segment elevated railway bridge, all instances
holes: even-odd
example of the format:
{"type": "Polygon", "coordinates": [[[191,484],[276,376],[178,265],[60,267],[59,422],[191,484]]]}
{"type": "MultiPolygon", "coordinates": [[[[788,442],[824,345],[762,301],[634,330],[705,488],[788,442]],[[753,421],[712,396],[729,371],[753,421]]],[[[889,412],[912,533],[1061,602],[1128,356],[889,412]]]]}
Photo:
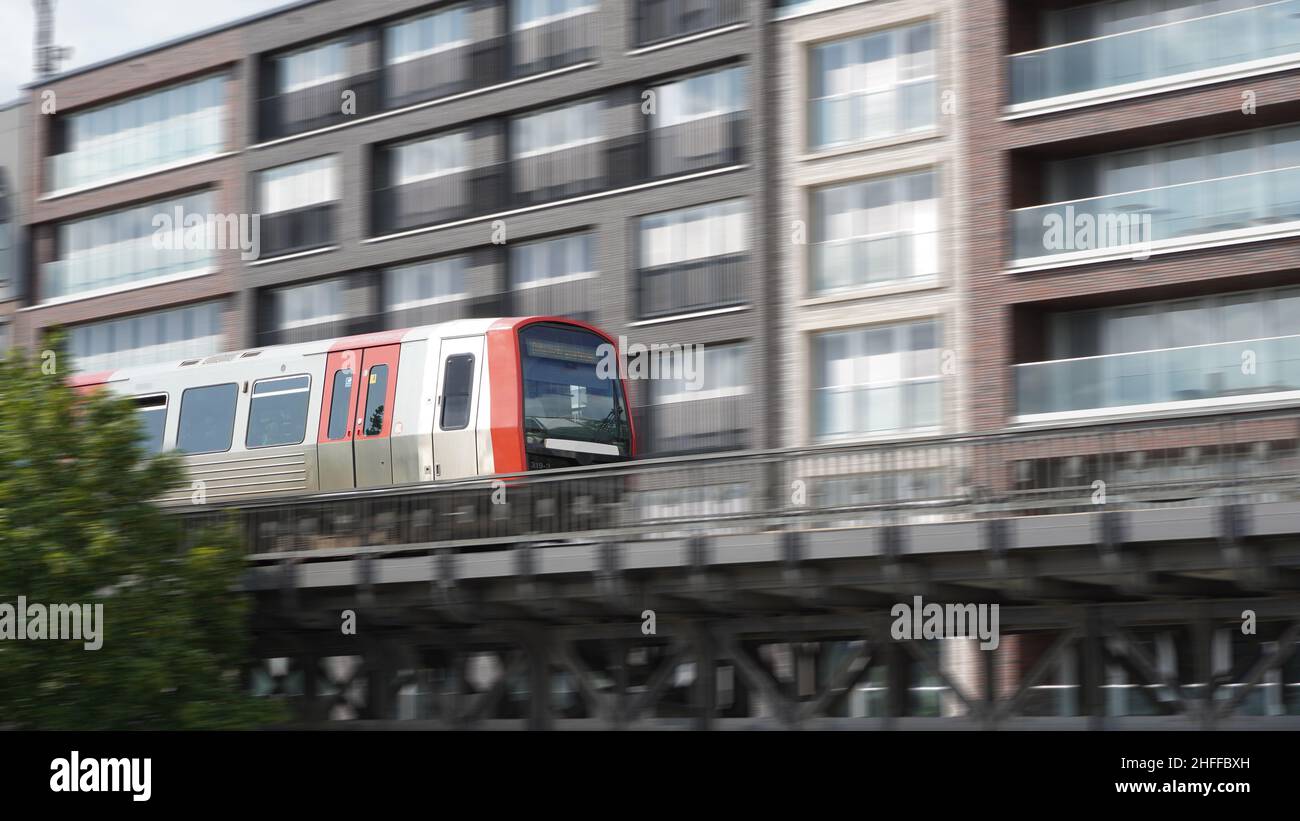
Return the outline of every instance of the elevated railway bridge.
{"type": "Polygon", "coordinates": [[[247,684],[261,695],[288,699],[303,726],[447,728],[1300,728],[1300,412],[1295,409],[1045,430],[660,459],[436,484],[181,509],[195,525],[232,516],[251,545],[243,588],[255,598],[255,658],[247,684]],[[979,637],[900,639],[896,606],[934,603],[996,616],[997,648],[982,649],[979,637]]]}

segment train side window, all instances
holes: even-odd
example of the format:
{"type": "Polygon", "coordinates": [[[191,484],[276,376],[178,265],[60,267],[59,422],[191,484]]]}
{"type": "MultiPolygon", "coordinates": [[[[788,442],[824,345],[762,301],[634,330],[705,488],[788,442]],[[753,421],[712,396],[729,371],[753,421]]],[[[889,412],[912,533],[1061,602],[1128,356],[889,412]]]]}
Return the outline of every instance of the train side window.
{"type": "Polygon", "coordinates": [[[327,438],[331,440],[342,439],[349,428],[349,417],[351,410],[350,398],[353,379],[351,369],[342,369],[335,372],[333,381],[327,438]]]}
{"type": "Polygon", "coordinates": [[[230,451],[233,438],[234,421],[238,390],[237,384],[229,383],[186,389],[182,395],[177,444],[178,452],[189,454],[197,454],[230,451]]]}
{"type": "Polygon", "coordinates": [[[369,383],[367,387],[367,398],[364,417],[365,423],[364,432],[366,436],[377,436],[383,431],[388,370],[388,365],[376,365],[370,369],[369,383]]]}
{"type": "Polygon", "coordinates": [[[158,394],[156,395],[136,397],[135,400],[138,418],[143,428],[143,434],[141,445],[145,453],[149,455],[157,454],[162,451],[167,411],[167,394],[158,394]]]}
{"type": "Polygon", "coordinates": [[[256,381],[253,386],[245,444],[250,448],[300,444],[304,442],[310,393],[310,378],[307,374],[256,381]]]}
{"type": "Polygon", "coordinates": [[[458,354],[447,357],[443,382],[441,421],[441,430],[459,430],[467,427],[469,419],[474,369],[474,356],[470,354],[458,354]]]}

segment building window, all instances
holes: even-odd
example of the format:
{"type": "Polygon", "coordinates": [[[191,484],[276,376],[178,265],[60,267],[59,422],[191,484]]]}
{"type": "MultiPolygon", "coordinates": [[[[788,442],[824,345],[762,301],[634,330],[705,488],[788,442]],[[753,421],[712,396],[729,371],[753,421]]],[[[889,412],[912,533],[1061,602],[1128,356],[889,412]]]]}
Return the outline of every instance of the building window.
{"type": "Polygon", "coordinates": [[[250,403],[246,443],[249,448],[299,444],[304,442],[310,394],[310,378],[307,374],[271,379],[260,380],[254,383],[250,403]]]}
{"type": "Polygon", "coordinates": [[[391,185],[379,192],[377,221],[382,230],[401,230],[415,226],[433,224],[461,216],[470,202],[469,181],[471,138],[469,132],[460,131],[395,145],[385,150],[391,185]]]}
{"type": "Polygon", "coordinates": [[[225,76],[215,76],[179,85],[87,111],[66,115],[60,122],[64,150],[51,157],[49,191],[83,186],[118,177],[141,174],[157,168],[218,153],[224,149],[224,100],[225,76]]]}
{"type": "Polygon", "coordinates": [[[741,303],[745,300],[744,262],[748,247],[748,204],[738,199],[641,217],[639,226],[638,311],[642,319],[686,311],[702,310],[741,303]]]}
{"type": "MultiPolygon", "coordinates": [[[[377,71],[353,72],[352,64],[363,58],[367,66],[379,59],[378,55],[358,57],[352,54],[353,47],[348,38],[341,38],[282,53],[267,55],[262,64],[264,74],[274,82],[269,94],[260,100],[257,114],[259,139],[270,140],[341,124],[376,113],[382,102],[380,93],[389,77],[380,77],[377,71]]],[[[356,47],[377,51],[377,47],[368,39],[356,47]]]]}
{"type": "Polygon", "coordinates": [[[1200,80],[1238,70],[1242,65],[1273,60],[1275,65],[1300,52],[1300,28],[1296,24],[1296,3],[1259,0],[1113,0],[1042,10],[1040,30],[1045,46],[1011,56],[1010,68],[1012,104],[1029,104],[1069,95],[1093,95],[1111,88],[1138,85],[1136,91],[1153,91],[1190,76],[1200,80]]]}
{"type": "Polygon", "coordinates": [[[816,149],[893,136],[933,128],[935,124],[935,62],[932,25],[928,22],[819,45],[812,48],[810,64],[810,146],[816,149]]]}
{"type": "Polygon", "coordinates": [[[73,355],[75,369],[82,372],[103,371],[211,355],[221,349],[223,340],[220,329],[220,305],[216,301],[187,307],[136,315],[119,319],[74,326],[69,329],[69,348],[73,355]]]}
{"type": "Polygon", "coordinates": [[[512,125],[512,155],[516,160],[586,146],[599,141],[603,138],[603,101],[591,100],[522,116],[515,119],[512,125]]]}
{"type": "Polygon", "coordinates": [[[936,428],[939,424],[940,383],[939,374],[939,329],[935,321],[876,326],[814,335],[815,434],[819,438],[830,438],[875,435],[936,428]]]}
{"type": "Polygon", "coordinates": [[[635,11],[635,40],[638,45],[644,46],[743,22],[745,18],[744,0],[633,0],[635,11]]]}
{"type": "Polygon", "coordinates": [[[594,238],[589,232],[552,238],[515,245],[510,248],[510,285],[512,289],[518,290],[556,284],[594,276],[596,272],[593,258],[594,238]]]}
{"type": "Polygon", "coordinates": [[[651,151],[652,174],[659,176],[683,173],[740,162],[741,132],[747,104],[745,67],[736,66],[679,79],[653,88],[655,108],[652,118],[651,151]]]}
{"type": "Polygon", "coordinates": [[[182,394],[177,439],[177,450],[186,454],[200,454],[230,451],[233,438],[234,420],[239,387],[234,383],[186,389],[182,394]]]}
{"type": "Polygon", "coordinates": [[[39,292],[41,302],[75,296],[103,289],[147,284],[151,281],[183,274],[202,272],[212,265],[214,248],[207,230],[212,214],[212,194],[206,192],[63,223],[57,225],[58,259],[43,265],[39,292]],[[204,228],[187,228],[184,221],[192,215],[201,215],[204,228]]]}
{"type": "Polygon", "coordinates": [[[1237,177],[1282,169],[1300,168],[1300,126],[1290,125],[1190,140],[1133,150],[1049,161],[1046,166],[1049,199],[1060,201],[1136,192],[1159,187],[1184,185],[1218,178],[1237,177]]]}
{"type": "Polygon", "coordinates": [[[316,45],[276,57],[278,91],[282,94],[288,94],[343,79],[347,76],[346,47],[344,41],[335,41],[320,45],[316,45]]]}
{"type": "Polygon", "coordinates": [[[258,172],[258,199],[262,225],[261,257],[265,258],[324,246],[333,241],[333,210],[339,195],[337,160],[336,156],[325,156],[258,172]]]}
{"type": "Polygon", "coordinates": [[[1247,403],[1257,395],[1276,395],[1300,390],[1300,288],[1289,287],[1050,314],[1046,319],[1048,360],[1018,364],[1015,368],[1018,414],[1023,415],[1085,411],[1191,401],[1233,399],[1247,403]]]}
{"type": "Polygon", "coordinates": [[[510,11],[513,69],[515,77],[552,70],[579,63],[594,58],[596,0],[511,0],[510,11]]]}
{"type": "Polygon", "coordinates": [[[1300,336],[1300,288],[1278,288],[1117,307],[1049,314],[1048,337],[1050,359],[1067,359],[1144,351],[1154,351],[1257,339],[1300,336]]]}
{"type": "Polygon", "coordinates": [[[393,312],[462,300],[468,297],[466,278],[469,260],[465,255],[441,259],[426,261],[389,269],[384,272],[384,303],[386,312],[393,312]]]}
{"type": "Polygon", "coordinates": [[[470,63],[466,47],[470,44],[469,29],[470,14],[467,5],[455,5],[394,24],[384,29],[385,90],[389,97],[389,106],[408,104],[424,99],[432,99],[465,87],[469,78],[470,63]]]}
{"type": "Polygon", "coordinates": [[[748,381],[745,374],[746,358],[746,345],[742,343],[702,346],[702,354],[692,367],[696,372],[692,374],[680,369],[674,364],[669,375],[651,382],[651,393],[654,404],[659,405],[745,395],[748,391],[748,381]]]}
{"type": "Polygon", "coordinates": [[[1300,126],[1290,125],[1096,155],[1048,161],[1044,168],[1047,193],[1052,202],[1011,211],[1015,260],[1028,260],[1078,252],[1114,253],[1141,244],[1162,243],[1175,248],[1183,239],[1300,222],[1300,126]]]}
{"type": "Polygon", "coordinates": [[[935,174],[931,171],[876,178],[818,189],[813,193],[814,233],[811,257],[813,267],[812,292],[822,293],[883,283],[929,278],[938,274],[938,201],[935,174]]]}
{"type": "Polygon", "coordinates": [[[753,400],[749,399],[748,344],[741,342],[722,344],[713,344],[659,352],[659,378],[652,378],[648,384],[649,406],[642,415],[645,450],[659,454],[676,454],[743,449],[747,444],[750,431],[757,422],[753,400]]]}
{"type": "Polygon", "coordinates": [[[599,188],[604,179],[603,121],[604,109],[603,101],[592,100],[522,116],[513,120],[511,130],[511,153],[514,169],[514,191],[529,201],[538,201],[586,193],[599,188]]]}
{"type": "Polygon", "coordinates": [[[0,181],[0,300],[9,299],[14,285],[13,281],[16,270],[16,259],[17,253],[13,239],[14,233],[12,223],[4,216],[5,204],[2,183],[0,181]]]}
{"type": "Polygon", "coordinates": [[[272,330],[275,343],[308,341],[336,335],[350,315],[345,307],[348,281],[340,277],[301,285],[279,288],[271,290],[272,330]]]}
{"type": "Polygon", "coordinates": [[[432,180],[468,170],[469,134],[463,131],[393,146],[394,179],[397,184],[409,184],[427,180],[432,180]]]}

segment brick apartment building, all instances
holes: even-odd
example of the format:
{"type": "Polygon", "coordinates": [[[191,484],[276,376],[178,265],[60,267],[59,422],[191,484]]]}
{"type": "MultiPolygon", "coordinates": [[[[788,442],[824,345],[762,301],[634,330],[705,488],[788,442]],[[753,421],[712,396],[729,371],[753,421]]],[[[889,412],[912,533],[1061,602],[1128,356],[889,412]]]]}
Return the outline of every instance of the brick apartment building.
{"type": "Polygon", "coordinates": [[[17,307],[27,250],[23,216],[26,203],[24,195],[25,176],[19,171],[23,164],[24,138],[26,123],[26,101],[21,99],[0,107],[0,349],[7,348],[10,343],[14,314],[17,307]]]}
{"type": "Polygon", "coordinates": [[[970,318],[974,360],[971,391],[984,398],[971,412],[972,429],[986,432],[1012,424],[1074,423],[1133,415],[1159,416],[1297,399],[1300,273],[1300,5],[1236,0],[1068,4],[981,0],[967,4],[964,35],[969,95],[970,318]],[[1147,234],[1140,243],[1114,242],[1107,224],[1126,217],[1147,234]],[[1050,228],[1061,223],[1074,232],[1076,242],[1056,241],[1050,228]],[[1089,221],[1100,226],[1090,247],[1085,242],[1089,221]],[[1255,356],[1255,368],[1242,367],[1247,351],[1255,356]]]}
{"type": "MultiPolygon", "coordinates": [[[[20,345],[60,324],[85,368],[154,361],[471,316],[550,313],[583,317],[631,341],[706,344],[706,391],[694,395],[671,383],[634,386],[651,453],[880,442],[947,434],[1072,427],[1295,404],[1300,383],[1300,0],[747,0],[466,0],[462,2],[310,0],[53,78],[28,89],[32,101],[54,91],[57,114],[26,106],[27,173],[15,188],[31,261],[13,326],[20,345]],[[163,253],[149,245],[154,214],[187,210],[261,215],[261,257],[243,260],[238,249],[163,253]]],[[[1238,446],[1207,423],[1204,437],[1148,432],[1103,440],[1124,470],[1212,475],[1212,461],[1238,446]]],[[[1073,449],[1024,450],[972,477],[996,485],[1085,486],[1102,439],[1077,438],[1073,449]]],[[[851,500],[932,493],[929,474],[906,464],[890,475],[848,464],[813,491],[851,500]]],[[[1008,642],[994,669],[957,644],[941,660],[963,682],[1029,668],[1041,649],[1034,637],[1008,642]]],[[[1257,459],[1297,450],[1294,429],[1269,435],[1239,425],[1257,459]]],[[[1161,667],[1179,663],[1181,638],[1163,634],[1151,640],[1161,667]]],[[[1078,670],[1051,672],[1065,713],[1078,670]]],[[[919,670],[914,677],[930,711],[950,710],[919,670]]],[[[874,681],[853,709],[868,712],[882,684],[874,681]]],[[[1115,710],[1124,711],[1124,672],[1114,671],[1115,710]]],[[[1231,663],[1231,637],[1222,636],[1215,659],[1231,663]]],[[[722,477],[718,502],[740,479],[722,477]]]]}
{"type": "Polygon", "coordinates": [[[768,20],[760,2],[643,0],[634,3],[394,0],[379,5],[319,0],[296,4],[47,80],[27,90],[34,100],[53,91],[57,114],[31,110],[26,219],[35,253],[16,341],[30,346],[45,327],[64,326],[81,367],[91,369],[476,316],[547,313],[584,317],[632,342],[704,343],[708,384],[697,395],[664,381],[634,397],[651,451],[667,454],[771,445],[764,367],[772,302],[765,297],[768,193],[760,124],[766,101],[760,43],[768,20]],[[239,248],[157,250],[151,245],[154,215],[184,212],[261,215],[261,255],[248,260],[239,248]]]}

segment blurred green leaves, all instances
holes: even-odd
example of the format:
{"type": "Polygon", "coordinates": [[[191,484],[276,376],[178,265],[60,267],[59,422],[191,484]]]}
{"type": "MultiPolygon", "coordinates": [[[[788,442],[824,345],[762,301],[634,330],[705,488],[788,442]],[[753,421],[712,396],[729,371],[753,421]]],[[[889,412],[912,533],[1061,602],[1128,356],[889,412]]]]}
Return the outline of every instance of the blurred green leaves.
{"type": "Polygon", "coordinates": [[[141,449],[142,432],[132,403],[99,391],[81,396],[64,383],[67,360],[58,357],[58,374],[42,373],[42,360],[15,352],[0,361],[0,602],[15,604],[21,594],[31,603],[103,603],[102,649],[87,652],[80,641],[0,641],[0,727],[52,729],[211,729],[262,726],[282,719],[281,705],[247,696],[236,673],[247,658],[249,601],[233,592],[242,569],[242,548],[232,527],[187,533],[178,520],[164,515],[151,500],[184,481],[182,465],[171,453],[149,458],[141,449]]]}

